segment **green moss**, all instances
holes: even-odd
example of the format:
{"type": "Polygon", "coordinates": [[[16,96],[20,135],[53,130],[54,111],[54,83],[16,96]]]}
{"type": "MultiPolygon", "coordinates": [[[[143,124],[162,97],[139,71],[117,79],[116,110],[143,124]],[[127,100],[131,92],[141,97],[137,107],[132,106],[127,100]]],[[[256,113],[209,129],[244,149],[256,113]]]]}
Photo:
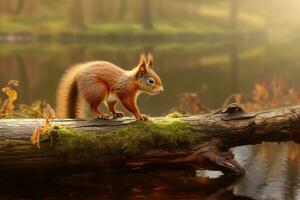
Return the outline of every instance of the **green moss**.
{"type": "Polygon", "coordinates": [[[122,127],[110,132],[84,133],[65,128],[55,127],[52,132],[55,139],[54,147],[56,152],[66,154],[70,162],[79,162],[84,161],[85,163],[89,162],[90,164],[95,163],[99,166],[99,163],[104,163],[108,161],[113,157],[128,157],[138,155],[152,149],[168,149],[193,146],[199,142],[201,138],[201,134],[191,131],[189,124],[183,121],[179,118],[172,118],[168,117],[164,119],[145,122],[138,122],[122,127]]]}
{"type": "Polygon", "coordinates": [[[176,111],[174,112],[172,112],[167,115],[167,117],[174,118],[178,118],[182,117],[182,114],[176,111]]]}

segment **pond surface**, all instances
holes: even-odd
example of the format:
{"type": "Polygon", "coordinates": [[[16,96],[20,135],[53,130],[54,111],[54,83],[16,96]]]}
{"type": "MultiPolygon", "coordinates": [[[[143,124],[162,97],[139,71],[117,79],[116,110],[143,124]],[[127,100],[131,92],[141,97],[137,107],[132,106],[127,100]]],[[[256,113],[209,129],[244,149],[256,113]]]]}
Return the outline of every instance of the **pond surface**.
{"type": "Polygon", "coordinates": [[[184,200],[188,199],[199,200],[205,199],[220,200],[224,200],[239,199],[243,200],[258,199],[272,199],[276,200],[281,199],[295,200],[300,199],[300,170],[299,166],[300,150],[299,145],[294,143],[282,144],[275,144],[268,143],[261,145],[240,147],[233,150],[239,163],[245,167],[247,174],[242,177],[231,177],[225,176],[218,172],[204,171],[178,170],[160,170],[114,173],[110,174],[92,173],[58,176],[51,176],[44,174],[33,173],[30,177],[18,177],[17,179],[7,178],[0,178],[1,190],[0,200],[21,199],[90,199],[141,199],[145,200],[160,199],[184,200]]]}
{"type": "MultiPolygon", "coordinates": [[[[67,43],[61,44],[41,42],[37,43],[0,43],[0,85],[4,86],[10,78],[20,80],[20,86],[18,90],[19,103],[30,103],[38,99],[46,100],[54,107],[56,90],[60,77],[68,67],[79,62],[94,60],[108,60],[124,68],[129,69],[137,64],[138,56],[141,52],[153,52],[155,61],[155,69],[162,78],[165,88],[165,93],[155,96],[142,95],[138,100],[142,111],[153,116],[168,113],[170,109],[179,105],[179,94],[183,92],[196,92],[204,104],[212,109],[221,107],[228,96],[234,93],[242,93],[249,99],[254,83],[264,80],[270,80],[274,77],[279,75],[286,79],[291,87],[300,88],[300,65],[299,58],[300,46],[295,43],[268,44],[263,41],[250,41],[244,40],[234,44],[230,44],[223,41],[192,43],[177,43],[147,44],[143,45],[118,43],[113,44],[87,43],[79,44],[67,43]]],[[[16,180],[1,180],[1,192],[0,199],[146,199],[292,199],[300,199],[300,169],[299,165],[300,151],[299,145],[293,143],[283,144],[266,144],[243,147],[233,149],[237,159],[246,169],[247,175],[239,179],[225,176],[220,176],[214,172],[201,171],[163,170],[105,175],[96,173],[67,176],[61,178],[55,177],[45,180],[42,175],[34,180],[30,180],[20,177],[16,180]]]]}

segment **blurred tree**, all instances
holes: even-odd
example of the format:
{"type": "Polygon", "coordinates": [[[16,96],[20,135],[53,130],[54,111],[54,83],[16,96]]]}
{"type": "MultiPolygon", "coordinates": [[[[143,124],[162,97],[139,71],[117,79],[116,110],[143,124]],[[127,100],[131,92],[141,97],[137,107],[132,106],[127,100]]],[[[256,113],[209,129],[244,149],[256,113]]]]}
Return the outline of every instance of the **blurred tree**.
{"type": "Polygon", "coordinates": [[[118,19],[122,21],[122,19],[123,21],[125,17],[128,10],[128,0],[120,0],[120,4],[118,16],[118,19]]]}
{"type": "Polygon", "coordinates": [[[159,0],[158,3],[158,13],[160,17],[164,18],[165,16],[165,4],[164,3],[166,2],[159,0]]]}
{"type": "Polygon", "coordinates": [[[152,5],[151,0],[143,0],[142,6],[143,8],[141,12],[142,12],[142,21],[144,29],[148,30],[152,30],[153,28],[151,8],[152,5]]]}
{"type": "Polygon", "coordinates": [[[84,28],[85,26],[84,20],[83,7],[83,1],[81,0],[69,0],[69,18],[69,22],[71,26],[71,27],[76,28],[84,28]]]}
{"type": "Polygon", "coordinates": [[[230,0],[229,11],[229,15],[230,27],[233,32],[235,32],[237,28],[238,16],[238,4],[237,0],[230,0]]]}
{"type": "MultiPolygon", "coordinates": [[[[42,0],[36,1],[38,0],[9,0],[14,3],[12,4],[13,6],[12,15],[23,15],[19,17],[21,18],[19,19],[25,19],[27,20],[34,16],[39,16],[40,19],[43,19],[44,15],[44,12],[47,10],[45,6],[45,10],[43,7],[43,2],[42,0]]],[[[25,24],[29,26],[33,24],[25,24]]]]}
{"type": "Polygon", "coordinates": [[[23,9],[26,2],[26,0],[16,0],[14,11],[14,15],[20,15],[23,9]]]}
{"type": "Polygon", "coordinates": [[[20,91],[18,91],[18,96],[20,96],[20,98],[26,100],[24,101],[28,101],[30,97],[29,96],[31,95],[25,95],[30,91],[29,88],[29,83],[28,72],[29,68],[27,68],[25,63],[23,59],[19,54],[15,53],[14,57],[16,64],[15,62],[15,66],[19,74],[18,78],[19,77],[20,77],[19,80],[21,84],[22,82],[22,90],[20,91]]]}
{"type": "Polygon", "coordinates": [[[13,5],[12,2],[13,4],[12,0],[0,0],[0,14],[4,14],[8,15],[11,14],[11,13],[13,9],[13,5]]]}

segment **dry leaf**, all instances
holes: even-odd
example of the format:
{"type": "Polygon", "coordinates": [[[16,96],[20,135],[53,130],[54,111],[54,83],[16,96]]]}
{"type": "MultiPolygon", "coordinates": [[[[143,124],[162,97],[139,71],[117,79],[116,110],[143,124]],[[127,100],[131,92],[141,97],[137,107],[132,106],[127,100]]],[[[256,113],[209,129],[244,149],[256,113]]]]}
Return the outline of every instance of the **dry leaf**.
{"type": "Polygon", "coordinates": [[[2,90],[5,94],[6,92],[6,94],[11,102],[14,102],[17,98],[17,92],[13,89],[7,86],[7,87],[2,88],[2,90]]]}
{"type": "Polygon", "coordinates": [[[242,103],[242,106],[248,111],[256,111],[260,110],[273,108],[298,104],[300,103],[300,91],[293,88],[289,88],[287,82],[280,76],[279,76],[273,79],[269,84],[269,88],[265,82],[255,84],[252,94],[252,96],[253,102],[248,102],[242,103]]]}
{"type": "Polygon", "coordinates": [[[39,126],[37,126],[34,131],[33,135],[31,137],[32,144],[37,145],[39,147],[40,147],[39,142],[41,130],[41,127],[39,126]]]}
{"type": "Polygon", "coordinates": [[[268,100],[269,96],[269,92],[267,88],[265,83],[256,83],[254,87],[254,89],[252,93],[254,101],[259,102],[268,100]]]}
{"type": "Polygon", "coordinates": [[[19,81],[17,80],[10,80],[8,83],[9,86],[13,85],[11,86],[17,86],[15,87],[19,86],[19,81]]]}
{"type": "MultiPolygon", "coordinates": [[[[40,143],[39,145],[40,137],[41,137],[45,135],[51,130],[52,126],[53,119],[55,118],[55,112],[49,104],[46,104],[45,108],[43,110],[43,114],[45,121],[43,125],[41,126],[37,126],[31,138],[32,144],[36,144],[40,149],[40,143]]],[[[50,136],[51,138],[51,135],[50,136]]]]}
{"type": "Polygon", "coordinates": [[[2,91],[7,95],[7,99],[0,103],[0,114],[1,114],[0,118],[4,117],[13,112],[15,108],[14,102],[17,100],[17,92],[9,86],[5,86],[7,87],[2,88],[2,91]]]}
{"type": "Polygon", "coordinates": [[[286,80],[283,79],[282,76],[279,76],[275,77],[272,81],[272,91],[275,99],[276,98],[282,98],[284,95],[286,88],[287,85],[286,80]]]}

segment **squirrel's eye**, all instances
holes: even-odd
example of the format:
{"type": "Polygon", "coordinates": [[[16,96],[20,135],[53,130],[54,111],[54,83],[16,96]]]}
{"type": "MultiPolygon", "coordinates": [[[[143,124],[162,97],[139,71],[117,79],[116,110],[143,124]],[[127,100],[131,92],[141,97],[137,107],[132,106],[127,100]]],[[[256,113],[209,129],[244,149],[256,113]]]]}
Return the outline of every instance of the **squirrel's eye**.
{"type": "Polygon", "coordinates": [[[156,82],[155,81],[154,79],[150,77],[150,78],[147,79],[147,83],[148,85],[152,85],[156,82]]]}

